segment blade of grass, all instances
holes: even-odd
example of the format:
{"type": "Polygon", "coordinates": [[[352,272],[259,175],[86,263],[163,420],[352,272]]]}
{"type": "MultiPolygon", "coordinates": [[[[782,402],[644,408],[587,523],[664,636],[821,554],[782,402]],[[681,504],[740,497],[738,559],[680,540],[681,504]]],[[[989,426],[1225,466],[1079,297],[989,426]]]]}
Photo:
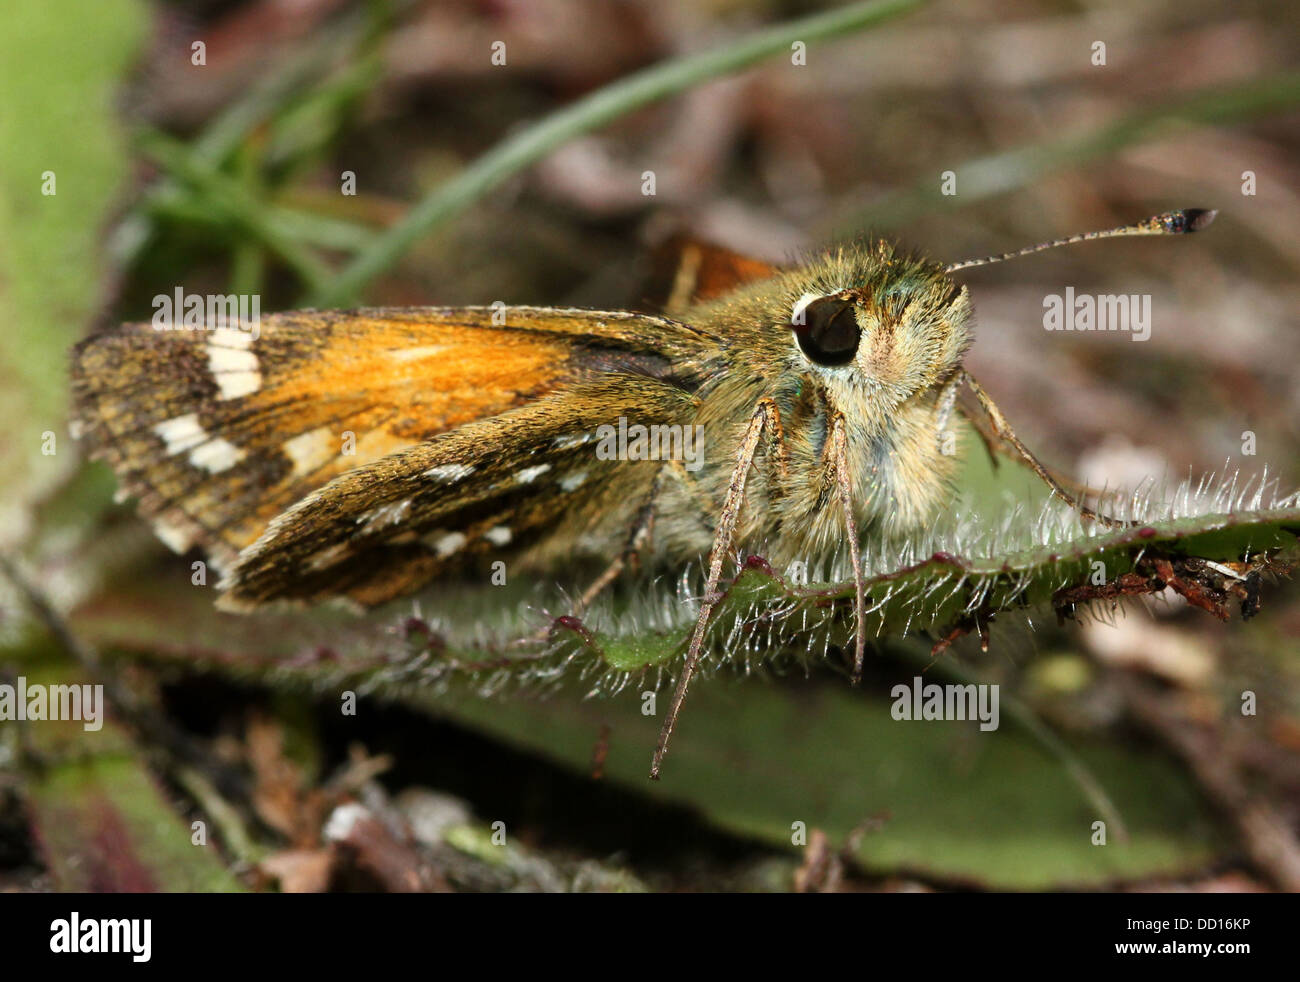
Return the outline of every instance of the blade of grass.
{"type": "MultiPolygon", "coordinates": [[[[303,245],[344,252],[356,253],[373,244],[379,233],[369,226],[341,218],[337,218],[289,207],[263,202],[261,207],[269,223],[290,239],[303,245]]],[[[170,181],[171,186],[163,193],[152,197],[144,206],[150,215],[199,227],[226,228],[230,225],[228,217],[211,212],[203,198],[170,181]]]]}
{"type": "MultiPolygon", "coordinates": [[[[234,293],[244,295],[260,294],[264,283],[268,257],[267,250],[263,244],[247,236],[239,236],[233,244],[231,259],[230,284],[234,293]]],[[[260,197],[264,196],[265,190],[261,183],[257,157],[248,143],[244,143],[234,157],[238,179],[260,197]]]]}
{"type": "Polygon", "coordinates": [[[496,186],[566,142],[644,106],[708,80],[740,70],[781,51],[788,51],[793,43],[832,38],[876,25],[917,8],[924,0],[873,0],[830,10],[762,30],[714,50],[673,59],[628,76],[593,93],[502,141],[454,178],[428,194],[374,244],[320,290],[313,291],[308,302],[318,306],[336,306],[352,301],[369,281],[395,264],[416,240],[478,201],[496,186]]]}
{"type": "MultiPolygon", "coordinates": [[[[398,16],[411,5],[410,0],[393,0],[389,4],[372,3],[364,10],[348,12],[319,32],[310,47],[288,60],[252,86],[244,97],[221,112],[187,147],[197,161],[211,168],[220,167],[251,133],[280,113],[295,95],[312,87],[335,64],[363,54],[379,35],[380,26],[387,18],[398,16]]],[[[117,264],[126,267],[133,263],[152,236],[157,202],[174,196],[179,189],[174,181],[164,180],[149,189],[138,206],[120,222],[109,237],[109,252],[117,264]]]]}
{"type": "Polygon", "coordinates": [[[164,168],[172,176],[190,186],[213,208],[254,237],[288,264],[310,288],[321,290],[332,274],[328,266],[313,252],[288,236],[270,220],[263,203],[235,180],[207,166],[183,144],[157,131],[142,133],[138,140],[138,146],[142,153],[164,168]]]}

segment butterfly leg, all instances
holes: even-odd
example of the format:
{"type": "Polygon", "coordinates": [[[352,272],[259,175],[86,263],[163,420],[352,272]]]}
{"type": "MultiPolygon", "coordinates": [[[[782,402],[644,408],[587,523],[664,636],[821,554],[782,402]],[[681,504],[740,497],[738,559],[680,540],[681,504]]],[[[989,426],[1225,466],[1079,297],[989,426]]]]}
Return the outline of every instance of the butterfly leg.
{"type": "Polygon", "coordinates": [[[859,540],[854,513],[854,496],[847,447],[846,424],[843,415],[836,415],[832,425],[830,440],[831,464],[838,493],[844,513],[855,586],[855,650],[852,680],[855,685],[860,682],[864,666],[865,650],[865,587],[859,540]]]}
{"type": "Polygon", "coordinates": [[[1086,520],[1095,521],[1108,528],[1123,528],[1135,524],[1095,511],[1070,494],[1033,455],[1018,438],[998,407],[971,375],[963,370],[961,376],[987,416],[997,437],[1014,448],[1036,474],[1049,488],[1054,495],[1071,506],[1086,520]]]}
{"type": "MultiPolygon", "coordinates": [[[[569,616],[580,617],[602,592],[610,586],[649,541],[653,528],[654,511],[667,467],[657,472],[646,500],[631,528],[624,548],[586,589],[570,609],[569,616]]],[[[526,646],[549,639],[553,628],[553,624],[548,624],[533,634],[513,643],[518,646],[526,646]]]]}
{"type": "MultiPolygon", "coordinates": [[[[989,424],[986,418],[978,415],[973,408],[958,404],[956,408],[965,417],[981,440],[991,464],[995,469],[999,466],[1001,457],[1006,456],[1021,460],[1019,454],[1000,440],[989,424]]],[[[1073,479],[1050,468],[1045,468],[1061,486],[1080,496],[1092,496],[1101,499],[1118,497],[1118,491],[1114,489],[1098,489],[1073,479]]]]}
{"type": "Polygon", "coordinates": [[[705,634],[712,612],[718,601],[717,590],[724,562],[731,549],[740,510],[744,500],[745,484],[763,433],[776,417],[777,407],[771,399],[765,398],[757,404],[737,452],[735,464],[714,536],[709,558],[707,580],[695,629],[691,639],[685,663],[669,706],[652,761],[651,779],[656,780],[689,684],[700,660],[705,634]]]}
{"type": "MultiPolygon", "coordinates": [[[[762,462],[767,467],[770,493],[774,496],[786,494],[788,487],[788,467],[789,453],[778,407],[773,400],[769,405],[770,415],[765,431],[768,437],[762,462]]],[[[720,504],[699,484],[681,461],[674,459],[667,462],[668,472],[684,492],[693,499],[697,515],[711,534],[716,528],[714,520],[721,510],[720,504]]]]}
{"type": "Polygon", "coordinates": [[[650,540],[653,530],[655,508],[668,470],[667,465],[657,471],[652,483],[650,492],[629,533],[624,549],[588,587],[574,606],[572,616],[580,616],[587,608],[636,558],[650,540]]]}

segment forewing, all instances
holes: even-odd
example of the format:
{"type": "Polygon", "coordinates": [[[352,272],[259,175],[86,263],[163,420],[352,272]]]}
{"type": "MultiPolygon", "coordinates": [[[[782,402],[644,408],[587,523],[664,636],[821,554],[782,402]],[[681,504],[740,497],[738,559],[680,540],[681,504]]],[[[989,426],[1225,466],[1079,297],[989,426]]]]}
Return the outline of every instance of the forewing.
{"type": "Polygon", "coordinates": [[[695,387],[700,361],[715,342],[699,330],[665,319],[625,313],[521,307],[499,308],[391,308],[335,312],[301,311],[262,318],[256,329],[160,330],[149,324],[131,324],[84,341],[74,352],[72,372],[77,424],[95,456],[107,461],[166,543],[178,552],[199,545],[224,568],[282,512],[347,471],[413,448],[464,425],[518,409],[560,389],[612,371],[660,379],[670,386],[695,387]]]}

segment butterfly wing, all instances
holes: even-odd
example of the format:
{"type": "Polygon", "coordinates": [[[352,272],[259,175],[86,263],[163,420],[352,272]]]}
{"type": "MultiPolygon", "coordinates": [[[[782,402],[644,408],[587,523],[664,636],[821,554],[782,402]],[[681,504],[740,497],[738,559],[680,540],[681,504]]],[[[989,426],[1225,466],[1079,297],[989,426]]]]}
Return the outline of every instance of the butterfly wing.
{"type": "Polygon", "coordinates": [[[233,610],[280,600],[311,602],[342,594],[367,607],[410,592],[439,574],[475,558],[517,555],[545,539],[561,539],[564,553],[597,525],[615,534],[626,534],[637,510],[647,501],[655,468],[601,452],[601,428],[622,418],[628,426],[689,422],[696,407],[693,397],[682,389],[643,377],[612,373],[597,380],[564,388],[529,405],[464,425],[421,444],[344,473],[276,518],[263,535],[240,555],[222,585],[222,606],[233,610]]]}
{"type": "Polygon", "coordinates": [[[656,317],[618,312],[516,307],[512,308],[388,308],[341,312],[302,311],[262,318],[256,329],[160,330],[148,324],[131,324],[81,343],[74,351],[72,373],[77,425],[95,457],[107,460],[166,543],[177,551],[202,546],[219,568],[226,568],[282,513],[339,477],[468,426],[522,409],[556,393],[608,375],[656,383],[655,394],[690,393],[710,371],[708,353],[724,342],[690,326],[656,317]]]}
{"type": "Polygon", "coordinates": [[[648,287],[650,297],[668,316],[678,316],[694,304],[716,299],[745,285],[777,275],[782,269],[764,261],[740,254],[712,243],[679,233],[668,239],[655,250],[652,273],[648,287]]]}

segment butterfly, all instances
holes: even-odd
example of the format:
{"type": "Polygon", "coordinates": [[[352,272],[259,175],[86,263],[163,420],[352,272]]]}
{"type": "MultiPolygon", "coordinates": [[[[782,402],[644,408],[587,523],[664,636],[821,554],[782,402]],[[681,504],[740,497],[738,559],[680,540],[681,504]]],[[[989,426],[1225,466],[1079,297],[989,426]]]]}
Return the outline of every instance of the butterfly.
{"type": "MultiPolygon", "coordinates": [[[[179,553],[200,547],[222,574],[219,606],[233,610],[340,599],[368,608],[411,594],[438,578],[490,559],[551,576],[584,555],[609,562],[576,604],[583,608],[638,555],[669,566],[705,559],[705,593],[651,769],[656,777],[704,640],[728,558],[748,543],[779,563],[847,553],[854,571],[856,623],[863,620],[862,541],[924,527],[950,500],[957,461],[951,436],[958,391],[967,388],[985,414],[987,439],[1019,454],[1056,494],[1095,522],[1119,524],[1082,504],[1034,458],[962,363],[972,339],[970,293],[952,275],[962,269],[1091,238],[1192,232],[1209,224],[1214,212],[1186,210],[980,260],[944,265],[871,238],[832,248],[785,269],[696,243],[683,246],[664,314],[526,306],[382,308],[291,312],[242,321],[128,324],[81,342],[71,356],[76,429],[94,456],[107,462],[164,542],[179,553]]],[[[863,668],[864,636],[856,632],[855,678],[863,668]]]]}

